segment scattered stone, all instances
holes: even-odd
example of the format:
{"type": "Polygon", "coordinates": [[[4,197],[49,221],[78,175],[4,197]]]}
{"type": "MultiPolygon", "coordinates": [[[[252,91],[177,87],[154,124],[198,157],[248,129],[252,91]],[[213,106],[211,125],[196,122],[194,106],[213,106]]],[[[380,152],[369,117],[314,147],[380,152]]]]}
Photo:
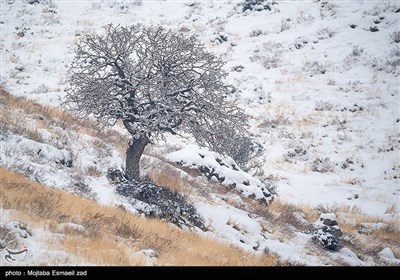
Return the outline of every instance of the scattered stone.
{"type": "Polygon", "coordinates": [[[396,258],[392,250],[388,247],[385,248],[380,252],[377,254],[381,257],[389,259],[396,259],[396,258]]]}
{"type": "Polygon", "coordinates": [[[339,251],[343,247],[341,242],[344,237],[343,233],[337,224],[336,217],[335,213],[326,213],[320,215],[320,217],[316,223],[314,223],[314,229],[312,232],[313,236],[313,240],[318,242],[326,249],[333,251],[339,251]]]}
{"type": "Polygon", "coordinates": [[[16,249],[20,249],[22,243],[24,239],[26,239],[31,236],[32,236],[31,232],[27,229],[26,225],[18,221],[12,221],[6,224],[0,224],[0,250],[4,249],[6,248],[15,250],[16,249]]]}
{"type": "MultiPolygon", "coordinates": [[[[180,194],[154,184],[147,182],[138,183],[126,180],[123,181],[116,184],[116,192],[122,196],[126,197],[131,204],[141,213],[144,213],[146,216],[164,219],[180,227],[197,227],[201,229],[205,228],[203,220],[197,212],[194,206],[187,201],[184,196],[180,194]]],[[[121,175],[115,171],[111,177],[117,178],[121,175]]]]}

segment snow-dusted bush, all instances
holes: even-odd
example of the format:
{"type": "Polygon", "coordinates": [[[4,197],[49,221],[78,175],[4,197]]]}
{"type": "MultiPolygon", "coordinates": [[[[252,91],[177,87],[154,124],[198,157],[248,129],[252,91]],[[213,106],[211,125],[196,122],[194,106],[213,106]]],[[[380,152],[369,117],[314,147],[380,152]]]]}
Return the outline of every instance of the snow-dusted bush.
{"type": "Polygon", "coordinates": [[[281,19],[280,26],[280,32],[282,32],[286,30],[289,30],[291,27],[291,19],[289,18],[285,18],[287,19],[281,19]]]}
{"type": "Polygon", "coordinates": [[[331,102],[327,101],[324,101],[320,100],[315,103],[315,105],[314,109],[317,111],[330,111],[332,110],[334,106],[331,102]]]}
{"type": "Polygon", "coordinates": [[[289,124],[290,122],[289,118],[286,115],[282,114],[279,114],[269,117],[260,124],[259,127],[264,128],[272,128],[274,129],[280,126],[283,126],[289,124]]]}
{"type": "Polygon", "coordinates": [[[320,28],[317,32],[317,38],[321,40],[325,39],[332,38],[336,32],[330,28],[328,27],[322,27],[324,28],[320,28]]]}
{"type": "Polygon", "coordinates": [[[295,22],[299,24],[303,24],[303,23],[307,24],[311,24],[315,19],[313,16],[309,14],[310,15],[304,15],[304,13],[301,13],[300,15],[295,18],[295,22]]]}
{"type": "Polygon", "coordinates": [[[326,1],[321,1],[320,4],[320,13],[321,19],[324,19],[326,17],[332,17],[336,15],[337,9],[337,5],[333,3],[326,1]]]}
{"type": "Polygon", "coordinates": [[[282,44],[278,42],[270,41],[266,41],[268,42],[263,43],[261,51],[265,53],[266,52],[271,52],[275,53],[280,54],[284,53],[286,50],[282,44]]]}
{"type": "Polygon", "coordinates": [[[324,173],[329,172],[333,172],[334,168],[334,163],[327,157],[323,158],[318,158],[313,161],[312,166],[312,171],[317,172],[324,173]]]}
{"type": "Polygon", "coordinates": [[[296,49],[300,49],[302,48],[309,43],[309,39],[306,37],[299,37],[297,38],[296,38],[293,44],[296,49]]]}
{"type": "Polygon", "coordinates": [[[325,74],[326,72],[326,66],[317,61],[312,62],[310,61],[306,61],[304,64],[302,69],[306,72],[310,74],[310,76],[321,74],[325,74]]]}
{"type": "Polygon", "coordinates": [[[262,10],[272,11],[272,7],[273,5],[277,5],[278,3],[273,0],[272,1],[262,0],[246,0],[238,5],[242,6],[242,10],[243,12],[250,11],[264,11],[262,10]]]}
{"type": "Polygon", "coordinates": [[[46,3],[42,10],[42,14],[43,24],[48,25],[60,24],[60,17],[58,14],[58,7],[56,3],[51,0],[46,3]]]}
{"type": "Polygon", "coordinates": [[[224,32],[219,32],[215,34],[214,34],[210,40],[211,42],[216,44],[218,45],[228,41],[228,34],[224,32]]]}
{"type": "Polygon", "coordinates": [[[259,63],[267,69],[273,69],[281,66],[281,58],[282,54],[286,51],[284,47],[280,43],[271,41],[267,41],[266,43],[263,43],[261,50],[257,48],[254,52],[254,55],[250,57],[250,61],[259,63]]]}
{"type": "Polygon", "coordinates": [[[50,88],[46,85],[44,84],[39,85],[36,89],[35,89],[31,91],[31,94],[38,94],[45,93],[49,92],[50,88]]]}
{"type": "Polygon", "coordinates": [[[26,5],[22,5],[18,11],[17,12],[16,17],[19,18],[23,18],[27,16],[32,16],[34,12],[33,11],[33,10],[26,5]]]}
{"type": "Polygon", "coordinates": [[[296,147],[286,152],[285,156],[284,156],[287,161],[291,161],[293,158],[297,160],[299,159],[304,161],[308,159],[307,153],[307,149],[301,146],[296,146],[296,147]]]}
{"type": "Polygon", "coordinates": [[[378,59],[376,58],[372,60],[371,64],[372,68],[376,69],[378,71],[384,71],[388,73],[394,74],[396,76],[400,75],[400,47],[399,45],[395,45],[395,46],[390,52],[388,56],[385,60],[378,59]]]}
{"type": "Polygon", "coordinates": [[[391,32],[390,37],[393,43],[400,43],[400,31],[396,31],[392,33],[391,32]]]}
{"type": "Polygon", "coordinates": [[[400,9],[394,4],[393,4],[389,1],[379,1],[374,7],[369,10],[365,11],[365,14],[374,16],[378,16],[383,13],[390,11],[391,12],[398,12],[400,9]]]}
{"type": "Polygon", "coordinates": [[[135,6],[141,6],[143,3],[143,1],[141,0],[127,1],[128,0],[123,1],[113,0],[114,1],[107,2],[110,8],[116,9],[115,10],[116,12],[122,14],[126,14],[130,13],[135,6]]]}
{"type": "Polygon", "coordinates": [[[257,37],[261,35],[265,35],[269,33],[268,32],[258,28],[253,30],[252,30],[249,35],[251,37],[257,37]]]}
{"type": "Polygon", "coordinates": [[[397,44],[394,49],[392,49],[386,61],[386,72],[391,73],[399,73],[400,63],[400,48],[397,44]]]}
{"type": "Polygon", "coordinates": [[[264,54],[262,55],[258,53],[257,53],[249,59],[253,62],[257,62],[267,69],[273,69],[278,67],[281,65],[281,61],[280,57],[276,54],[264,54]]]}

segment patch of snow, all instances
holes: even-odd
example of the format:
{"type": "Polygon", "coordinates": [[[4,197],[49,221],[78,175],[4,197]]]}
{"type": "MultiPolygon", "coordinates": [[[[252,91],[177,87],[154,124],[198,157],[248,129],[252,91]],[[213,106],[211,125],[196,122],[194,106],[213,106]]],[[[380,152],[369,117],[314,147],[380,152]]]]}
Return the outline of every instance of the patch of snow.
{"type": "Polygon", "coordinates": [[[366,263],[359,259],[355,253],[349,249],[347,248],[343,248],[338,251],[339,257],[339,258],[347,264],[351,266],[365,266],[366,264],[366,263]]]}
{"type": "Polygon", "coordinates": [[[165,157],[170,161],[182,164],[182,166],[192,168],[190,169],[205,170],[211,176],[211,180],[219,181],[224,185],[238,189],[245,197],[254,197],[257,199],[263,199],[268,202],[272,201],[273,196],[269,191],[266,185],[256,178],[245,172],[238,167],[234,160],[228,157],[223,157],[220,155],[205,148],[202,148],[196,145],[188,145],[181,150],[170,153],[165,157]]]}
{"type": "Polygon", "coordinates": [[[396,258],[392,250],[388,247],[385,248],[377,254],[380,256],[380,257],[388,259],[392,259],[396,260],[396,258]]]}

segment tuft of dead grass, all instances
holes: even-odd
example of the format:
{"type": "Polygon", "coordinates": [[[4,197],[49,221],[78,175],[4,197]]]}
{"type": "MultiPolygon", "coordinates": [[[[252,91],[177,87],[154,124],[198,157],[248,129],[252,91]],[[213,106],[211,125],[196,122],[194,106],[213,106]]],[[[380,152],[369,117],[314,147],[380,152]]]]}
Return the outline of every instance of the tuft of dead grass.
{"type": "Polygon", "coordinates": [[[184,265],[213,266],[217,265],[232,266],[240,265],[261,266],[267,266],[276,265],[278,259],[270,253],[259,255],[244,251],[236,247],[225,244],[213,239],[200,236],[192,232],[184,231],[174,226],[156,219],[146,219],[129,213],[123,209],[101,206],[92,201],[58,190],[52,189],[31,181],[21,175],[14,173],[2,168],[0,172],[0,185],[1,189],[0,202],[0,208],[8,209],[12,211],[18,219],[28,224],[30,228],[47,228],[53,232],[64,234],[64,239],[60,241],[55,240],[49,241],[50,248],[64,251],[76,256],[83,262],[99,265],[142,265],[147,261],[135,253],[141,250],[150,248],[160,253],[154,264],[161,265],[184,265]],[[61,223],[72,223],[84,228],[84,230],[59,228],[61,223]]]}

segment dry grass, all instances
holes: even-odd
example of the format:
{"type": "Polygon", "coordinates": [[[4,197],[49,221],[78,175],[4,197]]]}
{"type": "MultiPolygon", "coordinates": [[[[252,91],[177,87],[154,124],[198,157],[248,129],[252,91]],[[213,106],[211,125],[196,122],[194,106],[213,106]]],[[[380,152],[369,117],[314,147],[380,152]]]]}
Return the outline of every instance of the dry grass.
{"type": "MultiPolygon", "coordinates": [[[[373,257],[380,265],[377,255],[381,250],[387,247],[391,248],[397,258],[400,256],[400,250],[398,246],[400,238],[400,221],[394,219],[390,220],[384,219],[381,217],[370,215],[363,213],[359,207],[340,206],[333,209],[326,209],[326,212],[334,212],[337,217],[338,224],[344,233],[350,237],[351,241],[346,243],[346,246],[355,252],[360,259],[366,260],[368,256],[373,257]],[[361,231],[362,227],[365,231],[361,231]]],[[[390,211],[396,211],[395,208],[391,207],[390,211]]]]}
{"type": "Polygon", "coordinates": [[[174,192],[180,193],[185,195],[189,195],[194,192],[194,189],[188,181],[184,180],[183,180],[178,176],[174,176],[174,175],[167,172],[164,172],[166,171],[162,169],[158,171],[160,172],[151,172],[149,175],[151,181],[156,184],[160,186],[165,187],[171,191],[174,192]]]}
{"type": "Polygon", "coordinates": [[[385,212],[385,214],[398,214],[399,212],[398,204],[392,204],[390,207],[389,206],[385,212]]]}
{"type": "Polygon", "coordinates": [[[231,227],[237,231],[238,231],[244,234],[248,233],[248,231],[247,227],[239,223],[230,217],[229,216],[228,222],[227,220],[226,224],[231,226],[231,227]]]}
{"type": "Polygon", "coordinates": [[[0,208],[12,210],[16,217],[31,228],[43,227],[57,233],[64,233],[65,237],[61,242],[55,240],[49,241],[50,247],[67,252],[80,258],[82,262],[93,263],[99,265],[136,265],[145,263],[143,257],[137,256],[133,253],[143,249],[155,249],[159,254],[156,265],[197,265],[202,266],[215,265],[234,266],[238,265],[269,266],[277,264],[277,258],[270,254],[256,255],[214,240],[200,236],[195,233],[181,230],[170,224],[154,219],[145,219],[131,214],[120,208],[105,207],[88,200],[64,192],[60,190],[54,190],[31,181],[20,175],[0,168],[0,183],[1,189],[0,208]],[[84,227],[84,231],[69,229],[59,226],[63,223],[73,223],[84,227]]]}
{"type": "MultiPolygon", "coordinates": [[[[18,97],[10,94],[0,86],[0,118],[2,122],[0,125],[2,128],[27,137],[38,142],[45,142],[37,128],[44,128],[57,135],[61,132],[67,129],[74,130],[82,134],[86,134],[94,137],[99,138],[108,143],[114,143],[117,147],[121,147],[122,151],[127,146],[127,140],[122,135],[115,131],[102,127],[97,123],[91,120],[79,118],[65,111],[55,107],[46,106],[30,101],[23,97],[18,97]]],[[[105,145],[102,143],[96,143],[99,145],[105,145]]]]}

